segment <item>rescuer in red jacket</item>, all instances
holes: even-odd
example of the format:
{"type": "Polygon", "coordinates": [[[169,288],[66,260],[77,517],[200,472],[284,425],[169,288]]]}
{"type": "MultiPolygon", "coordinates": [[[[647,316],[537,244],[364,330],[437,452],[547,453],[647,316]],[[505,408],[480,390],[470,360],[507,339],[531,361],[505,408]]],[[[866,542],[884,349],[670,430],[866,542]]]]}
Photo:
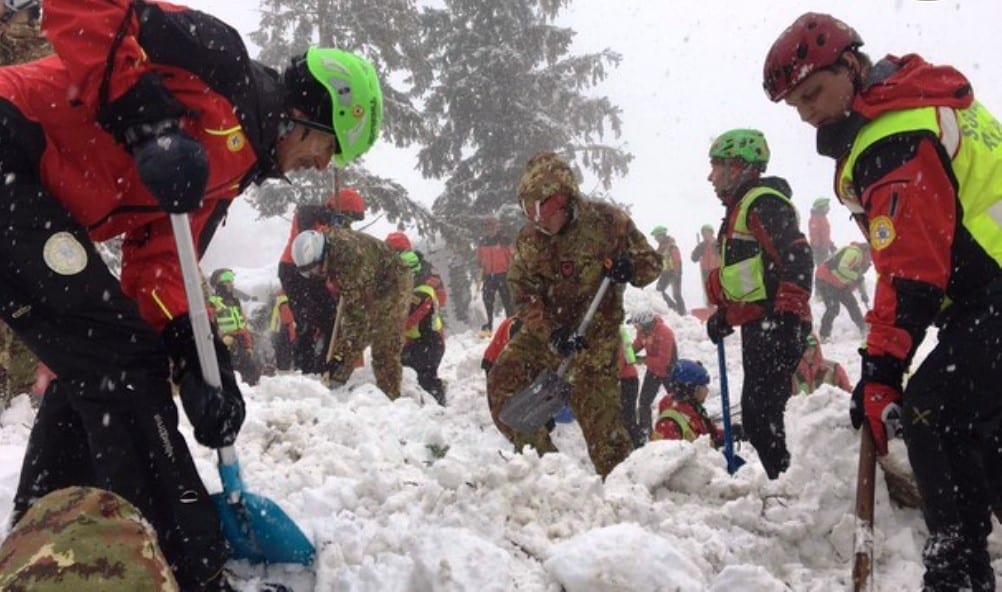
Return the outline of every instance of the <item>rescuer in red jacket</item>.
{"type": "Polygon", "coordinates": [[[184,407],[199,442],[212,448],[232,444],[243,420],[244,405],[224,346],[216,341],[223,387],[214,390],[201,379],[169,213],[189,213],[197,251],[203,253],[231,200],[249,185],[300,169],[326,169],[331,159],[343,166],[364,152],[376,140],[382,116],[382,98],[373,67],[361,58],[341,50],[313,48],[295,58],[282,75],[250,59],[237,31],[212,16],[177,5],[137,0],[46,0],[43,28],[57,55],[0,70],[0,162],[2,209],[0,216],[0,316],[59,377],[48,385],[30,435],[14,503],[15,522],[35,500],[58,488],[86,484],[114,491],[136,505],[157,530],[159,541],[182,590],[228,589],[220,570],[228,555],[216,513],[177,426],[178,419],[168,383],[170,357],[184,407]],[[123,235],[121,282],[110,273],[91,243],[123,235]]]}

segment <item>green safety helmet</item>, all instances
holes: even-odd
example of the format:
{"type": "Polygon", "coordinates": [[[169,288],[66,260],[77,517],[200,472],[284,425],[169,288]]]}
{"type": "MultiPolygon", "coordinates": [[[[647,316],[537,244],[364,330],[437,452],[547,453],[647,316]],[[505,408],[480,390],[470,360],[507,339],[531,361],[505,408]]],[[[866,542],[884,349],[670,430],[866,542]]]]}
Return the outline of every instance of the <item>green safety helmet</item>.
{"type": "Polygon", "coordinates": [[[399,257],[412,271],[416,271],[420,268],[421,262],[419,255],[415,252],[411,250],[400,252],[399,257]]]}
{"type": "Polygon", "coordinates": [[[711,146],[709,152],[709,158],[714,159],[721,159],[726,160],[739,159],[751,164],[760,165],[763,171],[769,160],[770,152],[765,138],[762,132],[754,129],[733,129],[718,136],[711,146]]]}
{"type": "Polygon", "coordinates": [[[823,197],[815,200],[812,205],[812,210],[818,210],[829,207],[830,202],[830,198],[823,197]]]}
{"type": "Polygon", "coordinates": [[[667,235],[667,227],[661,225],[654,227],[650,234],[655,237],[665,235],[667,235]]]}
{"type": "Polygon", "coordinates": [[[232,284],[235,280],[235,275],[231,268],[220,268],[215,270],[210,277],[210,285],[215,289],[220,285],[226,283],[232,284]]]}
{"type": "Polygon", "coordinates": [[[284,74],[284,82],[288,93],[286,103],[288,107],[294,107],[304,112],[305,117],[292,117],[293,121],[310,128],[333,134],[337,138],[338,147],[333,157],[337,166],[344,166],[365,153],[376,142],[383,119],[383,99],[379,80],[372,64],[356,54],[339,49],[311,47],[304,55],[296,58],[284,74]]]}
{"type": "Polygon", "coordinates": [[[701,228],[702,233],[703,232],[708,231],[712,232],[714,231],[714,227],[710,224],[704,224],[701,228]]]}

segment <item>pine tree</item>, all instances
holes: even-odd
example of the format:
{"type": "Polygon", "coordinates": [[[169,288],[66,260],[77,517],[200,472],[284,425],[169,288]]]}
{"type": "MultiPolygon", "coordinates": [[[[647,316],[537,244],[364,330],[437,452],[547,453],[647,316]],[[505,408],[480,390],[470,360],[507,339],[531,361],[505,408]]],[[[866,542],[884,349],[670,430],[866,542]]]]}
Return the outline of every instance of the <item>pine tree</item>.
{"type": "MultiPolygon", "coordinates": [[[[249,37],[262,48],[257,59],[282,71],[292,56],[301,55],[310,45],[333,46],[360,53],[375,64],[380,77],[384,99],[384,122],[379,142],[391,142],[400,148],[422,140],[428,133],[423,116],[414,104],[414,97],[420,95],[432,81],[432,72],[419,46],[419,14],[413,0],[382,0],[375,2],[360,0],[260,0],[262,18],[258,29],[249,37]]],[[[407,188],[371,173],[360,163],[356,163],[337,173],[337,186],[353,186],[363,194],[369,212],[383,212],[390,221],[414,224],[423,235],[437,229],[435,220],[425,208],[409,199],[407,188]]],[[[329,171],[297,173],[296,184],[268,183],[247,197],[263,217],[284,214],[291,204],[322,203],[329,197],[335,184],[334,171],[333,167],[329,171]]]]}
{"type": "Polygon", "coordinates": [[[513,196],[526,161],[539,150],[552,150],[595,175],[605,190],[609,189],[613,175],[624,175],[633,156],[603,141],[607,132],[620,136],[620,110],[606,98],[583,94],[607,76],[607,68],[618,64],[621,56],[609,50],[583,55],[570,55],[574,31],[553,25],[553,19],[571,0],[507,0],[501,3],[478,0],[444,0],[445,7],[422,12],[423,32],[436,78],[426,98],[426,116],[434,123],[424,147],[419,154],[419,169],[425,176],[446,179],[444,192],[434,201],[433,214],[452,228],[463,231],[468,240],[449,245],[455,251],[450,288],[457,316],[463,319],[468,303],[470,276],[477,270],[471,249],[485,214],[499,215],[504,229],[512,232],[522,224],[513,196]]]}

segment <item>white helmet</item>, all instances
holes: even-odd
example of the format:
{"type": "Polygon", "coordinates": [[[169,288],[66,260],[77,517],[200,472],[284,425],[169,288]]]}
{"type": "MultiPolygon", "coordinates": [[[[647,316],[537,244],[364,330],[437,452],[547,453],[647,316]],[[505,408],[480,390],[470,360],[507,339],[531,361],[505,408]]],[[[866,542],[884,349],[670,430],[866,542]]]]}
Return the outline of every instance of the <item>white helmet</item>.
{"type": "Polygon", "coordinates": [[[308,230],[300,233],[294,240],[292,246],[292,255],[293,261],[300,272],[306,272],[322,260],[326,253],[327,244],[326,237],[323,233],[313,230],[308,230]]]}
{"type": "Polygon", "coordinates": [[[645,326],[652,324],[654,321],[654,313],[649,309],[642,309],[633,314],[630,320],[630,324],[645,326]]]}

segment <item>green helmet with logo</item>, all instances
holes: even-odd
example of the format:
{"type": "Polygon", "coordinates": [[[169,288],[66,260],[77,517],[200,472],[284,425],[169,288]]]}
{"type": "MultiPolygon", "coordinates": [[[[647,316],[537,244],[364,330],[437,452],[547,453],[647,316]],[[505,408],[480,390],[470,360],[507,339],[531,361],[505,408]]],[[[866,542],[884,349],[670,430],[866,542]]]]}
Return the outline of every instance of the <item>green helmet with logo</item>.
{"type": "Polygon", "coordinates": [[[651,234],[652,236],[656,237],[660,236],[667,235],[667,228],[662,225],[658,225],[652,229],[651,234]]]}
{"type": "Polygon", "coordinates": [[[770,152],[764,134],[760,131],[752,129],[733,129],[718,136],[711,146],[709,152],[709,158],[714,159],[721,159],[726,160],[739,159],[751,164],[760,165],[763,170],[768,163],[770,152]]]}
{"type": "Polygon", "coordinates": [[[296,123],[335,135],[338,145],[333,158],[337,166],[343,166],[358,158],[373,145],[378,136],[383,118],[383,99],[379,80],[372,64],[356,54],[335,48],[311,47],[284,72],[285,85],[288,91],[287,106],[299,109],[306,117],[292,117],[296,123]]]}

